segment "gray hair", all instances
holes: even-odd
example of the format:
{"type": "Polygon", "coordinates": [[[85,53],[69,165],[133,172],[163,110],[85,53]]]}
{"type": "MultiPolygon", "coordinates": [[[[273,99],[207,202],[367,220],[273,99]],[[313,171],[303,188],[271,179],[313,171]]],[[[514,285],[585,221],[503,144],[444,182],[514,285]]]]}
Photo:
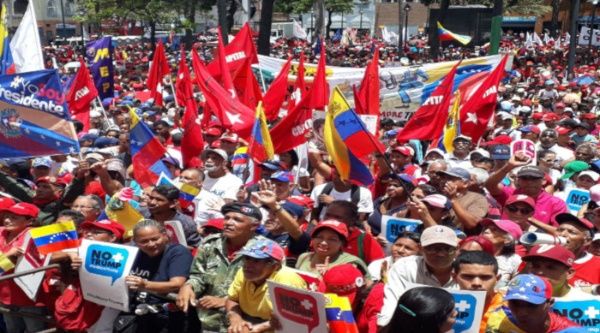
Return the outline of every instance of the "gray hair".
{"type": "Polygon", "coordinates": [[[166,229],[163,224],[152,219],[145,219],[141,220],[134,226],[133,231],[133,236],[135,237],[141,229],[146,228],[155,228],[161,233],[166,234],[166,229]]]}
{"type": "Polygon", "coordinates": [[[437,164],[441,165],[444,169],[447,169],[448,167],[448,162],[443,159],[438,159],[430,161],[427,167],[427,170],[428,172],[432,165],[437,164]]]}
{"type": "Polygon", "coordinates": [[[81,195],[76,198],[83,198],[89,200],[91,203],[92,208],[96,210],[103,210],[104,208],[104,204],[102,200],[98,195],[91,194],[87,195],[81,195]]]}

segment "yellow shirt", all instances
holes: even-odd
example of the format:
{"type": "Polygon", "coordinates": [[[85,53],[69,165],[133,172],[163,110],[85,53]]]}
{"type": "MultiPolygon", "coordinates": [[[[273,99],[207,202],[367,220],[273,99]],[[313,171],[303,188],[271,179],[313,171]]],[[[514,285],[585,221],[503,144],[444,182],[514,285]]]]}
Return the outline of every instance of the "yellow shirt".
{"type": "MultiPolygon", "coordinates": [[[[266,320],[271,319],[272,305],[268,289],[268,285],[266,282],[259,286],[255,286],[254,283],[246,281],[241,267],[236,274],[233,281],[228,290],[228,298],[238,303],[242,312],[249,316],[256,317],[266,320]]],[[[268,279],[274,282],[297,288],[306,289],[306,282],[296,273],[287,267],[284,266],[279,270],[273,273],[268,279]]]]}

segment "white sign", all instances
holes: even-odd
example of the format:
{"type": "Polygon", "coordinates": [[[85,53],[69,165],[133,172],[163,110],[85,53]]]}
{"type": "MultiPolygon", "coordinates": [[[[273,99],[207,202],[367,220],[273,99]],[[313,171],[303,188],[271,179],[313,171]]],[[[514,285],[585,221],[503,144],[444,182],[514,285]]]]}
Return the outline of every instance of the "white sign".
{"type": "Polygon", "coordinates": [[[125,283],[125,278],[129,273],[137,256],[138,248],[124,245],[101,242],[84,239],[79,250],[79,254],[82,259],[83,264],[79,271],[79,275],[84,299],[108,307],[128,312],[129,310],[129,294],[127,286],[125,283]]]}
{"type": "Polygon", "coordinates": [[[187,247],[187,243],[181,222],[177,220],[171,220],[164,223],[165,228],[170,239],[172,244],[180,244],[187,247]]]}
{"type": "MultiPolygon", "coordinates": [[[[37,268],[48,265],[51,256],[44,256],[39,254],[33,240],[28,232],[24,238],[23,247],[23,254],[19,259],[14,269],[14,273],[18,273],[31,270],[37,268]]],[[[36,300],[37,293],[45,275],[45,271],[41,271],[33,274],[24,275],[14,279],[14,281],[31,300],[36,300]]]]}
{"type": "Polygon", "coordinates": [[[271,300],[275,314],[278,318],[282,328],[275,332],[296,333],[329,333],[325,310],[325,298],[323,294],[302,289],[298,289],[267,280],[271,300]]]}
{"type": "MultiPolygon", "coordinates": [[[[586,46],[589,45],[590,33],[590,28],[585,26],[583,26],[579,35],[578,44],[586,46]]],[[[593,30],[592,45],[595,46],[600,46],[600,30],[595,29],[593,30]]]]}

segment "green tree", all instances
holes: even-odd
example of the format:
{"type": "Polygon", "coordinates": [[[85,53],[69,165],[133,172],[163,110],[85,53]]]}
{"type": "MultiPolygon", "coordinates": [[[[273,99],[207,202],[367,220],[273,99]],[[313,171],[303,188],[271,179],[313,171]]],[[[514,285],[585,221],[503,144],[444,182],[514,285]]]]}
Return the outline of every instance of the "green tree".
{"type": "Polygon", "coordinates": [[[349,13],[353,11],[354,4],[352,0],[325,0],[325,8],[328,13],[328,20],[325,37],[329,37],[329,31],[331,30],[332,18],[333,13],[349,13]]]}

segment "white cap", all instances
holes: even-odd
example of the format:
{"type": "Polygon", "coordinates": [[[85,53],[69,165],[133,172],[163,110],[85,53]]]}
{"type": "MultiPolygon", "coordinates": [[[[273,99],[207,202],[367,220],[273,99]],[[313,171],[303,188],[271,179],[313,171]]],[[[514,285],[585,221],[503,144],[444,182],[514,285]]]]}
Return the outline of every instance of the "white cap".
{"type": "Polygon", "coordinates": [[[578,178],[584,176],[589,176],[595,182],[596,182],[600,179],[600,175],[599,174],[595,172],[590,170],[586,170],[579,173],[578,178]]]}

